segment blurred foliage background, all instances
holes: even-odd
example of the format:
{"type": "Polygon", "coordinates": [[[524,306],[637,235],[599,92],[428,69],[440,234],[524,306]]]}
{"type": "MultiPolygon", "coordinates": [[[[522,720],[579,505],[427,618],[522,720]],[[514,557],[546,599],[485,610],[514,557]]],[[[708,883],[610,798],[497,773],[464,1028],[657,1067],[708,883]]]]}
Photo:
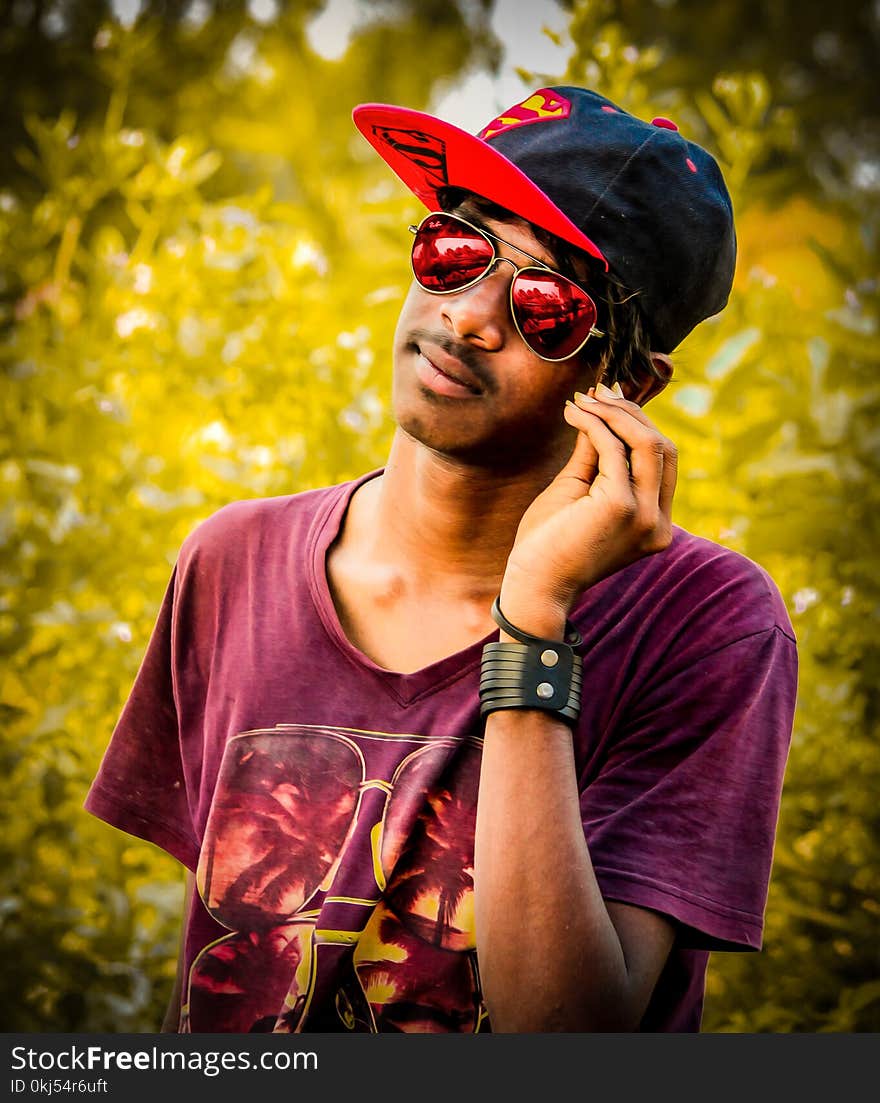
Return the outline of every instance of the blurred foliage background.
{"type": "MultiPolygon", "coordinates": [[[[0,280],[2,604],[0,608],[3,833],[0,842],[1,1027],[8,1031],[156,1031],[173,981],[182,892],[181,870],[165,854],[94,821],[80,806],[142,656],[179,544],[196,523],[231,499],[289,493],[350,478],[383,462],[390,439],[390,338],[407,281],[408,224],[420,210],[353,128],[349,112],[360,100],[385,100],[431,110],[439,95],[477,73],[496,74],[503,60],[492,0],[389,0],[348,5],[348,48],[332,59],[315,52],[307,31],[323,3],[259,0],[0,0],[0,280]]],[[[667,115],[720,158],[735,198],[741,252],[729,309],[699,328],[677,352],[677,381],[650,409],[682,451],[675,520],[762,563],[780,584],[800,642],[801,683],[762,953],[712,956],[703,1029],[732,1032],[880,1031],[880,652],[878,648],[878,246],[880,178],[880,5],[859,0],[703,4],[696,0],[547,0],[565,61],[555,73],[522,73],[522,90],[561,80],[592,86],[641,116],[667,115]]],[[[491,119],[503,104],[487,104],[476,125],[491,119]]]]}

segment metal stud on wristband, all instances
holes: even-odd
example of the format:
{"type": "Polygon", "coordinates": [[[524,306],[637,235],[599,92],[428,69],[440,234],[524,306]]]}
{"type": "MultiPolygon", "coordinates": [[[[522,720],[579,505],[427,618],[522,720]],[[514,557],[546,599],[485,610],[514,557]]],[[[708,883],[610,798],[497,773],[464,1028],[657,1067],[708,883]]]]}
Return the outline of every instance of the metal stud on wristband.
{"type": "Polygon", "coordinates": [[[540,638],[524,632],[507,621],[496,598],[491,610],[493,618],[505,632],[521,642],[515,643],[491,642],[483,647],[480,687],[481,717],[495,710],[515,708],[539,709],[553,713],[566,722],[573,723],[578,720],[582,685],[582,659],[574,653],[573,646],[581,642],[581,636],[571,624],[566,624],[566,642],[540,638]]]}

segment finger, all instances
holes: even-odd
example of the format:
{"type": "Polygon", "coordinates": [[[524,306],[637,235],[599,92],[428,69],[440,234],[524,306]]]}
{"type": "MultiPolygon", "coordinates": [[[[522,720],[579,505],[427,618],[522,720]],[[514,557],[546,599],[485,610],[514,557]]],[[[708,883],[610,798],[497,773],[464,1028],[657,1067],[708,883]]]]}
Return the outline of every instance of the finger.
{"type": "Polygon", "coordinates": [[[635,418],[629,410],[620,405],[600,401],[588,395],[577,394],[576,398],[579,408],[586,409],[603,422],[623,443],[629,450],[629,462],[635,494],[642,500],[648,512],[659,507],[660,502],[667,442],[651,423],[635,418]]]}
{"type": "Polygon", "coordinates": [[[662,434],[638,404],[626,399],[622,393],[616,393],[601,383],[597,388],[591,388],[589,394],[608,406],[623,410],[643,426],[657,434],[663,451],[663,465],[658,500],[660,510],[667,518],[671,518],[672,503],[677,482],[678,454],[674,443],[662,434]]]}
{"type": "Polygon", "coordinates": [[[639,403],[632,400],[627,399],[619,384],[615,383],[612,388],[600,383],[596,386],[589,389],[588,393],[602,401],[607,401],[626,409],[638,420],[651,427],[653,423],[639,403]]]}
{"type": "Polygon", "coordinates": [[[667,442],[668,448],[664,454],[664,463],[659,498],[660,510],[667,518],[671,518],[672,504],[677,481],[678,458],[677,451],[671,442],[667,442]]]}
{"type": "Polygon", "coordinates": [[[586,396],[576,391],[575,396],[575,401],[592,398],[605,407],[623,411],[640,424],[663,437],[656,425],[648,416],[639,404],[625,398],[622,394],[618,395],[608,387],[601,384],[596,388],[590,388],[586,396]]]}
{"type": "MultiPolygon", "coordinates": [[[[583,431],[578,431],[573,451],[567,462],[557,477],[573,478],[589,486],[598,473],[598,452],[588,436],[583,431]]],[[[568,406],[573,404],[568,399],[564,411],[564,416],[568,406]]]]}
{"type": "Polygon", "coordinates": [[[573,403],[567,402],[564,415],[569,424],[578,429],[582,435],[586,436],[597,455],[598,474],[611,481],[619,490],[625,487],[631,497],[632,491],[626,445],[604,422],[601,418],[573,403]]]}
{"type": "Polygon", "coordinates": [[[659,432],[654,424],[638,404],[626,399],[622,393],[618,394],[601,384],[596,388],[591,388],[589,394],[615,408],[623,409],[632,417],[646,427],[658,433],[663,448],[664,458],[658,501],[661,512],[667,519],[671,518],[672,504],[677,481],[678,459],[677,449],[673,442],[659,432]]]}

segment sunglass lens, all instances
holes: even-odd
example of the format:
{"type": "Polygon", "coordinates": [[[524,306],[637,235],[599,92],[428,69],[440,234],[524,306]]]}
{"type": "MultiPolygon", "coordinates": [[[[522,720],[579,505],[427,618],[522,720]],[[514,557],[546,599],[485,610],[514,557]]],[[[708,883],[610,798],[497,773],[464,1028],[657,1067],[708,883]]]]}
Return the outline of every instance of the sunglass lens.
{"type": "Polygon", "coordinates": [[[420,226],[415,236],[412,253],[413,270],[419,284],[428,291],[447,292],[458,290],[478,279],[490,267],[495,255],[492,243],[462,222],[450,217],[435,215],[426,219],[420,226]]]}
{"type": "Polygon", "coordinates": [[[549,360],[560,360],[573,355],[586,340],[597,318],[595,303],[582,289],[564,277],[534,268],[517,273],[512,288],[512,301],[515,319],[525,342],[538,355],[549,360]]]}

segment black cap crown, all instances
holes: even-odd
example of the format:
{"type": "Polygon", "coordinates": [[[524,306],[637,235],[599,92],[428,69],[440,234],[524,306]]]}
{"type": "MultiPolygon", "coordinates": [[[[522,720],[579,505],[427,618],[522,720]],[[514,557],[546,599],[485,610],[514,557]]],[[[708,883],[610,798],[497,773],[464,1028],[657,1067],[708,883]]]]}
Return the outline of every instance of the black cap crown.
{"type": "Polygon", "coordinates": [[[644,122],[595,92],[575,86],[541,87],[474,135],[428,114],[390,105],[365,103],[354,110],[355,124],[396,173],[432,211],[438,208],[437,191],[447,184],[464,188],[499,204],[597,258],[638,298],[655,351],[670,353],[699,322],[723,309],[728,299],[735,269],[736,242],[731,201],[718,164],[706,150],[682,137],[674,123],[663,117],[644,122]]]}

